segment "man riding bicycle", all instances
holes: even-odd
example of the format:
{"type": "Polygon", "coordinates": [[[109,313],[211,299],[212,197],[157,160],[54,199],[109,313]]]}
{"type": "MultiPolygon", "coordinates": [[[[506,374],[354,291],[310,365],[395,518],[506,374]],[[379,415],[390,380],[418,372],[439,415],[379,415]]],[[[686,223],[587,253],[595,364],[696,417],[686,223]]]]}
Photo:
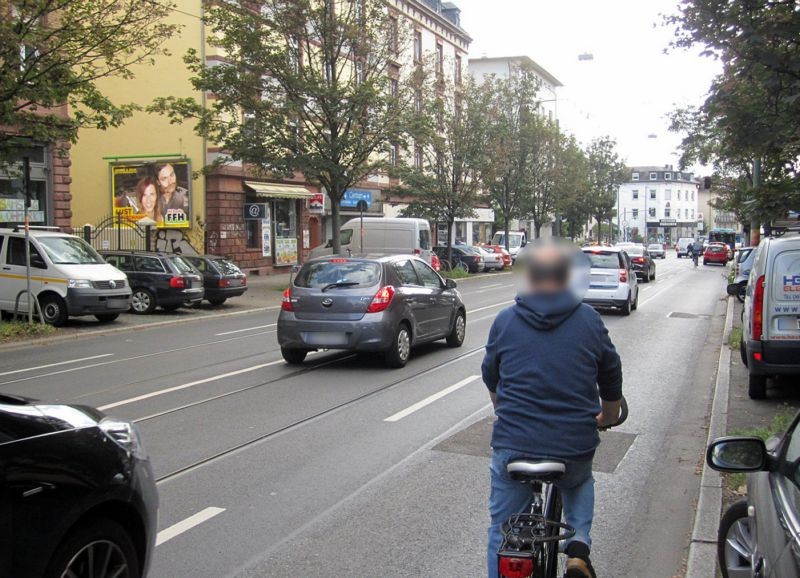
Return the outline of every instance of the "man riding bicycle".
{"type": "Polygon", "coordinates": [[[569,288],[570,276],[576,256],[571,249],[552,243],[527,251],[523,258],[529,293],[517,296],[515,305],[499,313],[490,331],[482,368],[483,379],[490,393],[497,417],[492,436],[491,492],[489,503],[491,522],[488,534],[488,574],[490,578],[498,577],[497,553],[503,541],[502,526],[513,514],[529,509],[532,497],[531,485],[511,479],[507,471],[508,461],[517,458],[555,459],[566,463],[565,475],[555,483],[562,492],[565,522],[576,530],[575,536],[563,546],[568,558],[566,576],[573,578],[596,578],[590,559],[591,531],[594,507],[594,482],[592,474],[592,460],[599,441],[598,429],[617,423],[622,395],[622,373],[620,359],[598,313],[579,299],[569,288]]]}

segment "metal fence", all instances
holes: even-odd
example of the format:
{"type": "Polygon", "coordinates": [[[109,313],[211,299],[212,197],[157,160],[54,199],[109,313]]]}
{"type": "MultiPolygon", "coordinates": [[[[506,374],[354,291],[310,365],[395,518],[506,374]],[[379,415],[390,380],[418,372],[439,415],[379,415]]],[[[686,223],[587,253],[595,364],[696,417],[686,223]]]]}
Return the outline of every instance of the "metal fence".
{"type": "Polygon", "coordinates": [[[152,249],[153,230],[150,225],[142,227],[135,222],[127,219],[121,214],[106,216],[93,226],[88,224],[70,231],[74,235],[80,236],[97,250],[143,250],[148,251],[152,249]]]}

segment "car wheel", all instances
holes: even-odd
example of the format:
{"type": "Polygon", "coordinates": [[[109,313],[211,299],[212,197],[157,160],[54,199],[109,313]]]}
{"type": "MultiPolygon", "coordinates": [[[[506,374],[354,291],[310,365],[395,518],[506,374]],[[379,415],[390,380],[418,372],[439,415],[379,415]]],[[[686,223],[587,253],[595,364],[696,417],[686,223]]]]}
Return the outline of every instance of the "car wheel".
{"type": "Polygon", "coordinates": [[[136,314],[150,314],[156,308],[156,302],[154,294],[147,289],[141,288],[133,289],[131,303],[131,311],[136,314]]]}
{"type": "Polygon", "coordinates": [[[459,261],[456,265],[456,267],[465,273],[469,273],[469,266],[465,263],[461,261],[459,261]]]}
{"type": "Polygon", "coordinates": [[[737,299],[742,303],[746,302],[745,301],[746,293],[746,283],[740,283],[740,287],[739,290],[736,295],[737,299]]]}
{"type": "Polygon", "coordinates": [[[740,339],[740,348],[739,346],[741,359],[744,366],[747,367],[748,363],[747,359],[746,348],[744,340],[744,339],[743,335],[740,339]]]}
{"type": "Polygon", "coordinates": [[[109,313],[107,314],[96,314],[95,316],[97,320],[103,323],[106,323],[114,321],[119,317],[120,313],[109,313]]]}
{"type": "Polygon", "coordinates": [[[625,304],[621,309],[621,312],[623,316],[629,316],[631,313],[632,309],[632,305],[630,296],[629,296],[625,304]]]}
{"type": "Polygon", "coordinates": [[[655,281],[656,277],[656,271],[654,266],[653,269],[651,271],[651,275],[650,279],[651,281],[655,281]]]}
{"type": "Polygon", "coordinates": [[[754,543],[750,525],[751,521],[748,515],[748,505],[746,500],[742,500],[735,503],[726,511],[721,520],[718,535],[718,557],[719,565],[723,578],[734,578],[752,575],[752,562],[754,543]]]}
{"type": "Polygon", "coordinates": [[[42,297],[39,302],[42,318],[47,323],[56,326],[60,326],[65,324],[68,317],[66,304],[62,298],[58,295],[50,294],[42,297]]]}
{"type": "Polygon", "coordinates": [[[297,365],[302,364],[306,357],[309,351],[299,349],[281,348],[281,352],[282,356],[287,363],[291,365],[297,365]]]}
{"type": "Polygon", "coordinates": [[[650,277],[649,270],[643,275],[642,279],[642,283],[649,283],[650,279],[650,277]]]}
{"type": "Polygon", "coordinates": [[[70,533],[57,549],[45,574],[45,578],[137,578],[141,577],[138,559],[132,538],[121,525],[109,519],[101,518],[77,528],[70,533]]]}
{"type": "Polygon", "coordinates": [[[637,310],[638,308],[638,301],[639,293],[637,288],[636,296],[631,306],[631,310],[637,310]]]}
{"type": "Polygon", "coordinates": [[[767,380],[766,376],[760,375],[755,375],[751,373],[749,376],[748,391],[749,397],[754,400],[758,400],[766,398],[767,384],[767,380]]]}
{"type": "Polygon", "coordinates": [[[446,338],[447,345],[454,348],[459,347],[462,345],[465,339],[466,327],[466,321],[464,311],[458,311],[451,333],[446,338]]]}
{"type": "Polygon", "coordinates": [[[707,265],[707,263],[705,259],[704,259],[702,264],[705,266],[707,265]]]}
{"type": "Polygon", "coordinates": [[[392,344],[386,352],[386,364],[392,368],[400,368],[405,366],[410,356],[411,342],[411,334],[407,325],[403,322],[398,328],[395,334],[392,344]]]}
{"type": "Polygon", "coordinates": [[[208,301],[212,306],[219,306],[225,303],[227,299],[228,298],[222,297],[218,298],[209,298],[208,301]]]}

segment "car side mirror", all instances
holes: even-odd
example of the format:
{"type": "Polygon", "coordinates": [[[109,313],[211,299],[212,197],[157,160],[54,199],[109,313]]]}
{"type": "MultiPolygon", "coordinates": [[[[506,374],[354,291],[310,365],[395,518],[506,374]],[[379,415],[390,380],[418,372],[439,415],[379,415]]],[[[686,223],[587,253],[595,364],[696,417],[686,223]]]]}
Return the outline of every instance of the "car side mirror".
{"type": "Polygon", "coordinates": [[[449,289],[453,289],[457,288],[457,284],[455,280],[449,278],[445,280],[445,286],[449,289]]]}
{"type": "Polygon", "coordinates": [[[762,471],[766,469],[768,458],[766,446],[762,438],[752,437],[724,437],[716,440],[709,445],[707,452],[706,461],[712,469],[723,472],[736,473],[741,473],[762,471]]]}
{"type": "Polygon", "coordinates": [[[30,263],[31,267],[41,269],[47,269],[47,266],[44,260],[40,255],[36,254],[31,254],[30,259],[30,263]]]}
{"type": "Polygon", "coordinates": [[[328,239],[325,245],[325,248],[331,248],[332,246],[332,239],[328,239]]]}

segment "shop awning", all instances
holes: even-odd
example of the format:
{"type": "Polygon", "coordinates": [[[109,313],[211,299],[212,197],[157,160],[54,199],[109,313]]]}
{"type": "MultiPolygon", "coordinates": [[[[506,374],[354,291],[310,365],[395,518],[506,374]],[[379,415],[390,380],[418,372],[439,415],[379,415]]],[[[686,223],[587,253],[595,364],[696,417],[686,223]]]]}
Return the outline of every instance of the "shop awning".
{"type": "Polygon", "coordinates": [[[245,186],[252,190],[258,197],[267,198],[304,199],[308,199],[314,196],[313,193],[309,192],[305,187],[300,185],[279,184],[244,181],[245,186]]]}

